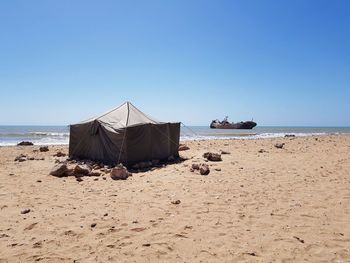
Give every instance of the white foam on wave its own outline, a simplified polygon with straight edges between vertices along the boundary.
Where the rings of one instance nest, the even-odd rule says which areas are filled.
[[[0,137],[69,137],[69,132],[26,132],[22,133],[18,132],[20,133],[0,133]]]
[[[179,137],[181,141],[185,141],[216,140],[239,139],[243,140],[252,139],[262,139],[277,138],[281,138],[286,136],[287,135],[295,135],[296,137],[317,136],[330,135],[330,133],[320,132],[322,133],[265,133],[248,135],[232,136],[225,136],[227,137],[219,136],[214,136],[216,135],[211,136],[193,135],[194,136],[187,135]],[[331,133],[334,134],[340,134],[338,133]]]
[[[36,131],[32,132],[6,132],[0,133],[0,146],[13,146],[17,144],[22,141],[29,141],[36,145],[65,145],[69,143],[69,132],[61,132],[41,131]]]
[[[343,134],[341,133],[333,133],[319,132],[317,133],[266,133],[246,135],[219,136],[213,135],[214,136],[208,135],[181,135],[180,138],[181,141],[191,141],[214,140],[222,140],[235,139],[244,140],[261,139],[278,138],[282,138],[288,135],[295,135],[296,137],[317,136],[331,135],[338,134]],[[33,142],[34,145],[69,145],[69,133],[64,133],[67,134],[63,136],[59,135],[44,136],[40,138],[36,137],[26,138],[26,140]],[[13,140],[9,139],[2,141],[0,139],[0,146],[14,146],[23,140],[19,140],[19,138],[13,138]],[[61,134],[60,132],[56,134]]]
[[[36,136],[43,136],[44,138],[44,136],[61,137],[69,137],[69,132],[33,132],[29,133],[29,135]]]
[[[279,138],[284,137],[287,135],[294,135],[297,137],[315,136],[320,136],[327,135],[327,133],[323,132],[319,133],[266,133],[258,134],[254,136],[252,136],[254,140],[255,139],[273,138]]]
[[[35,140],[32,142],[36,145],[68,145],[69,143],[69,139],[67,138],[58,139],[56,138],[45,138],[40,140]]]
[[[37,139],[29,139],[28,141],[32,142],[35,145],[67,145],[69,144],[69,140],[68,137],[65,137],[60,139],[49,137],[45,137],[47,138]],[[16,146],[22,140],[8,140],[0,142],[0,146]]]

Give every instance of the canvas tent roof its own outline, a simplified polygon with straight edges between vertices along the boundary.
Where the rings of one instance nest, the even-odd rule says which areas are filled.
[[[114,130],[116,130],[124,128],[142,124],[147,124],[151,123],[153,124],[157,124],[161,123],[150,117],[145,114],[138,109],[130,102],[125,102],[125,103],[114,109],[98,117],[87,120],[78,124],[89,123],[87,122],[97,121],[103,125]]]

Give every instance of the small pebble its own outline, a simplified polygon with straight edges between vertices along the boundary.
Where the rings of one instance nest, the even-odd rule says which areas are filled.
[[[28,209],[25,209],[21,211],[21,214],[26,214],[30,212],[32,210]]]

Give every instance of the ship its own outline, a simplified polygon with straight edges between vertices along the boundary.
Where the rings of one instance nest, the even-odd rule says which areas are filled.
[[[243,121],[236,123],[231,122],[231,124],[228,120],[228,116],[227,116],[221,121],[217,120],[213,120],[210,125],[210,128],[221,129],[250,129],[254,128],[257,124],[256,122],[252,121]]]

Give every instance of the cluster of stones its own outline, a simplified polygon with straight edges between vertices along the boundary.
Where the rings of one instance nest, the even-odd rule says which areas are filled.
[[[106,166],[102,164],[80,163],[75,162],[77,161],[71,161],[67,162],[60,163],[53,167],[50,174],[57,177],[74,176],[78,178],[86,176],[101,176],[102,173],[110,173],[110,177],[114,180],[124,180],[133,174],[128,172],[127,168],[121,164],[116,166],[117,167]]]
[[[130,173],[126,167],[121,164],[115,166],[111,166],[105,165],[101,163],[97,163],[90,161],[83,161],[69,160],[62,162],[59,160],[57,160],[58,164],[51,170],[50,174],[57,177],[74,176],[78,178],[85,176],[99,176],[103,173],[104,174],[110,174],[110,177],[114,180],[124,180],[133,175]],[[145,169],[160,167],[165,165],[160,160],[154,159],[155,160],[139,162],[135,164],[130,167],[133,172],[143,171]],[[169,163],[177,161],[174,156],[169,156],[165,162]],[[185,145],[179,145],[179,151],[183,150],[187,150],[190,148]],[[59,157],[63,157],[67,155],[61,152],[57,152],[54,156]],[[42,151],[41,147],[39,151]]]
[[[44,158],[42,157],[40,158],[30,157],[24,154],[21,154],[15,158],[14,161],[17,162],[22,162],[30,160],[44,160]]]
[[[206,162],[210,161],[213,162],[217,162],[222,161],[222,159],[221,155],[224,154],[230,154],[230,153],[225,151],[221,151],[221,153],[217,153],[207,152],[203,154],[204,161]],[[207,175],[210,173],[210,169],[208,164],[204,163],[193,163],[190,169],[192,171],[190,172],[200,171],[198,172],[202,175]],[[222,169],[218,168],[214,170],[220,171]]]
[[[193,163],[191,167],[191,171],[193,172],[197,170],[202,175],[208,175],[210,172],[209,165],[203,163],[197,164],[198,163]]]

